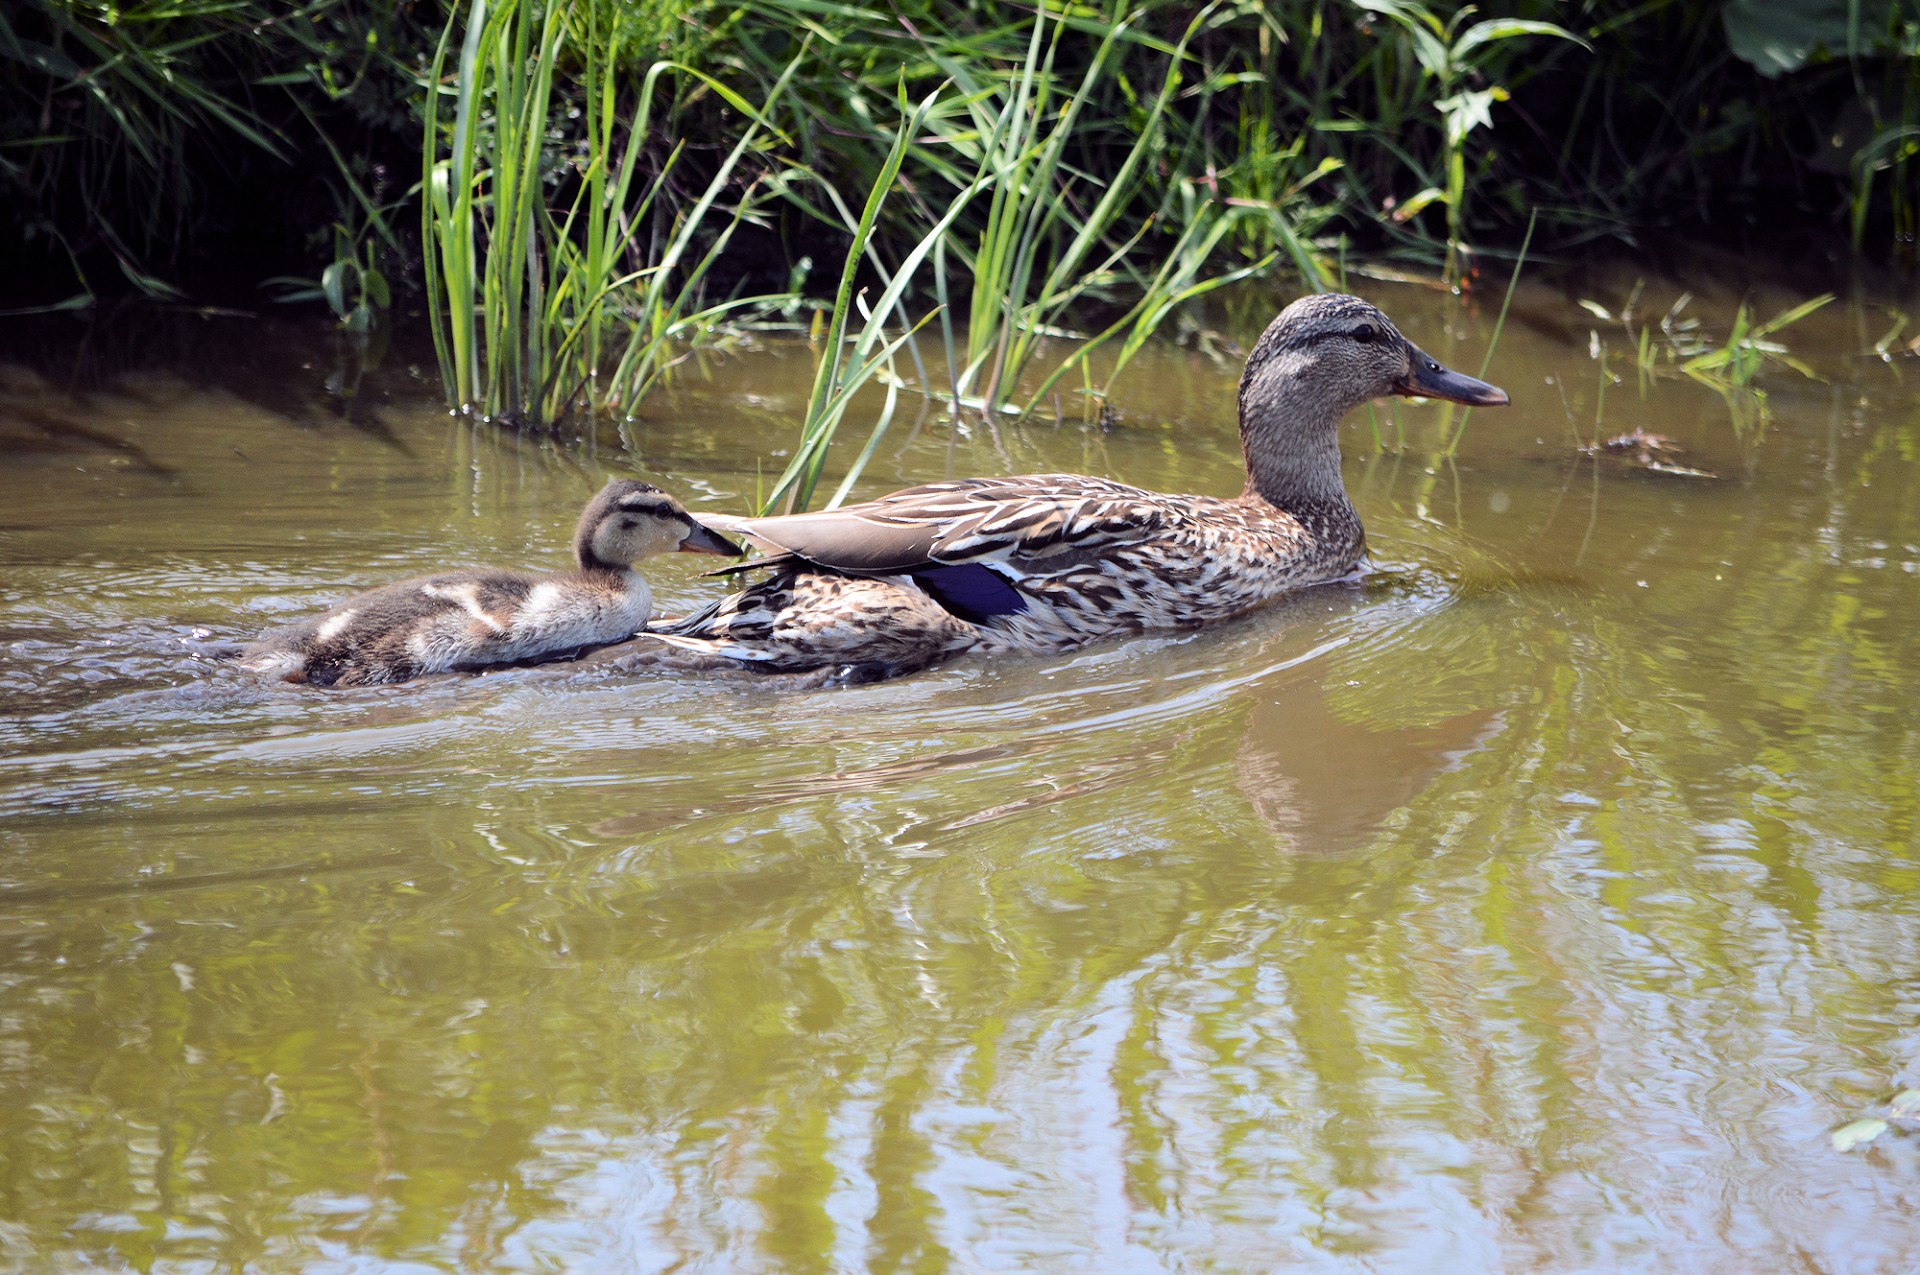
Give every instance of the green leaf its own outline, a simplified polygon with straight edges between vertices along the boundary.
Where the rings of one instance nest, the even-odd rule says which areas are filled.
[[[1408,29],[1411,35],[1416,58],[1425,70],[1444,85],[1451,82],[1453,75],[1450,52],[1440,39],[1420,27],[1410,25]]]
[[[1522,36],[1537,35],[1569,40],[1591,51],[1591,45],[1580,37],[1553,23],[1513,19],[1496,19],[1479,22],[1467,29],[1455,43],[1452,50],[1452,58],[1457,61],[1464,61],[1469,52],[1482,45]]]
[[[345,299],[344,275],[349,263],[343,260],[336,260],[325,269],[321,277],[321,287],[329,305],[337,317],[344,318],[349,314]]]
[[[0,310],[0,318],[70,311],[85,309],[96,303],[93,294],[83,292],[60,301],[46,305]]]
[[[1416,58],[1426,72],[1445,84],[1452,81],[1451,54],[1447,47],[1437,36],[1442,29],[1437,19],[1422,6],[1408,4],[1400,0],[1352,0],[1356,7],[1389,18],[1409,33]]]
[[[324,299],[324,294],[313,280],[289,276],[274,276],[261,281],[260,287],[274,289],[271,299],[277,303],[301,303]]]
[[[1396,221],[1405,221],[1416,215],[1430,205],[1436,202],[1444,203],[1446,199],[1445,192],[1438,187],[1430,187],[1414,195],[1394,210],[1393,216]]]
[[[1831,1134],[1831,1143],[1834,1149],[1841,1152],[1848,1152],[1868,1143],[1887,1131],[1889,1127],[1887,1121],[1877,1118],[1865,1118],[1854,1121]]]
[[[1834,294],[1828,293],[1810,299],[1756,326],[1753,330],[1755,336],[1770,334],[1793,324],[1835,300]]]
[[[1829,58],[1900,54],[1899,42],[1891,36],[1896,0],[1728,0],[1721,14],[1731,52],[1769,79],[1800,69],[1822,53]]]
[[[1323,177],[1345,168],[1344,160],[1330,156],[1322,159],[1312,172],[1303,177],[1288,188],[1288,195],[1297,194]]]

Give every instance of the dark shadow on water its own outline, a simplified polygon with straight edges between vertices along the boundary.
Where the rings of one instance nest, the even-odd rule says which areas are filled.
[[[434,355],[418,333],[381,328],[363,337],[343,332],[328,318],[285,313],[201,309],[131,301],[97,313],[0,319],[0,363],[29,369],[72,402],[73,412],[41,414],[49,419],[33,422],[52,438],[82,443],[92,437],[81,419],[95,394],[141,397],[141,379],[158,375],[201,391],[227,394],[267,414],[303,428],[337,419],[394,447],[403,443],[381,418],[381,407],[390,402],[437,397],[437,386],[414,375],[408,366],[432,368]],[[104,444],[118,451],[125,445],[109,438]]]

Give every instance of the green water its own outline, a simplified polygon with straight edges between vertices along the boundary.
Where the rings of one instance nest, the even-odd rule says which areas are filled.
[[[560,565],[577,509],[608,474],[646,475],[704,509],[741,511],[794,427],[814,355],[781,339],[689,364],[639,420],[577,447],[450,421],[396,353],[369,376],[323,336],[207,319],[189,355],[25,357],[0,369],[0,1262],[20,1271],[1909,1271],[1920,1265],[1920,1143],[1899,1129],[1846,1153],[1829,1136],[1920,1074],[1920,363],[1873,356],[1891,313],[1866,298],[1837,302],[1783,338],[1822,380],[1769,370],[1765,410],[1669,373],[1641,382],[1629,338],[1573,303],[1618,304],[1631,277],[1523,294],[1488,372],[1515,405],[1473,414],[1455,460],[1440,455],[1459,418],[1411,404],[1352,419],[1342,439],[1377,570],[1237,624],[1046,658],[959,663],[891,684],[814,695],[540,668],[349,693],[264,685],[200,653],[375,583],[452,564]],[[862,493],[945,475],[1069,468],[1175,491],[1237,492],[1233,360],[1192,342],[1153,349],[1125,378],[1112,425],[904,423],[880,450]],[[1417,288],[1367,287],[1431,353],[1477,371],[1492,315]],[[1581,455],[1578,442],[1639,427],[1675,439],[1696,479]],[[649,567],[662,607],[684,610],[715,594],[696,558]],[[1243,345],[1285,297],[1272,293],[1212,318]],[[1731,305],[1705,297],[1686,311],[1724,332]]]

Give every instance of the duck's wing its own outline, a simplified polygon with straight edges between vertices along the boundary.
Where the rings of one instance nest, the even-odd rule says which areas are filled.
[[[1086,476],[1045,474],[939,482],[905,489],[873,501],[823,512],[763,517],[705,517],[710,526],[745,538],[766,552],[858,575],[921,574],[930,570],[975,564],[992,567],[1014,578],[1041,573],[1163,535],[1175,516],[1168,499],[1122,484]]]
[[[647,634],[684,650],[702,652],[768,670],[795,672],[836,665],[858,682],[920,669],[965,649],[976,640],[971,628],[928,592],[888,579],[796,569],[776,571],[773,576],[724,598],[684,620],[649,624]]]

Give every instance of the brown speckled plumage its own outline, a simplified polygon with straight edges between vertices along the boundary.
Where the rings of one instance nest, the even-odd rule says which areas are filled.
[[[861,681],[915,671],[964,652],[1055,652],[1118,635],[1207,624],[1245,613],[1292,589],[1339,577],[1352,569],[1364,550],[1364,532],[1341,479],[1337,427],[1344,413],[1373,398],[1399,393],[1490,405],[1506,402],[1504,391],[1447,370],[1406,341],[1381,311],[1354,296],[1303,297],[1277,316],[1249,355],[1237,399],[1249,481],[1238,498],[1159,494],[1091,476],[1048,474],[935,482],[837,510],[775,517],[709,519],[765,550],[772,575],[683,621],[652,626],[651,636],[727,665],[772,671],[837,670],[829,680]]]
[[[576,570],[545,575],[492,568],[454,571],[394,583],[367,591],[302,622],[269,632],[240,652],[242,666],[292,682],[344,686],[401,682],[424,673],[472,669],[548,658],[627,637],[643,626],[651,614],[651,590],[630,564],[638,559],[675,548],[737,555],[741,550],[691,518],[677,500],[652,485],[632,480],[614,480],[586,507],[575,532]]]

